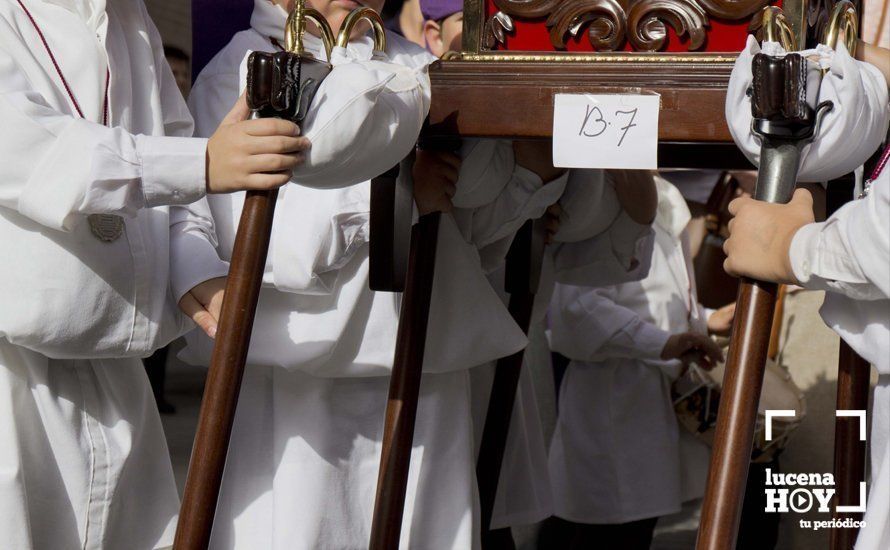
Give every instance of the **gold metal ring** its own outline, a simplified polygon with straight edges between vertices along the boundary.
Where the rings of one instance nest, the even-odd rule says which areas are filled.
[[[786,51],[794,51],[796,42],[794,34],[781,8],[774,6],[766,6],[762,12],[762,26],[764,30],[764,41],[777,42],[781,44]]]
[[[336,45],[344,48],[347,46],[354,28],[360,21],[364,20],[369,22],[372,28],[374,35],[374,50],[382,52],[386,50],[386,40],[383,22],[379,14],[371,8],[367,7],[361,7],[351,11],[345,19],[342,24],[336,40]]]
[[[298,0],[288,17],[285,29],[285,43],[287,51],[293,53],[301,55],[305,54],[303,39],[306,29],[306,20],[312,21],[319,30],[327,55],[329,60],[335,42],[333,33],[329,25],[320,12],[312,8],[305,8],[305,0]]]
[[[841,30],[844,32],[845,44],[851,56],[855,54],[858,43],[859,27],[859,23],[855,7],[849,0],[840,0],[834,6],[830,15],[828,24],[825,28],[821,42],[826,45],[834,49],[836,48]]]

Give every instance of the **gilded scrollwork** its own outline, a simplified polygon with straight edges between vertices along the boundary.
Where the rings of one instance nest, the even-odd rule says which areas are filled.
[[[689,50],[698,50],[704,45],[706,37],[705,27],[708,26],[708,16],[704,9],[694,0],[642,0],[631,5],[628,15],[628,26],[631,30],[628,37],[635,50],[656,51],[663,47],[667,38],[666,24],[672,26],[678,36],[689,35]]]
[[[688,37],[688,50],[699,50],[705,45],[710,16],[725,20],[740,20],[748,17],[770,3],[770,0],[493,0],[500,11],[486,23],[486,47],[492,49],[505,42],[505,32],[512,29],[513,17],[521,19],[545,19],[553,47],[564,50],[568,38],[579,36],[586,29],[590,43],[599,51],[614,51],[622,48],[627,41],[636,51],[656,51],[665,47],[668,35],[668,26],[674,29],[678,36]]]

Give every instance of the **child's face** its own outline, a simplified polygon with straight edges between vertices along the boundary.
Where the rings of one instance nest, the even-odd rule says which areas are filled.
[[[380,13],[384,4],[384,0],[306,0],[306,5],[315,8],[327,21],[336,36],[344,19],[354,9],[365,6],[369,7]],[[277,4],[281,6],[289,13],[293,8],[295,0],[272,0]],[[357,25],[353,35],[360,34],[368,31],[367,23]],[[307,26],[307,31],[314,35],[318,35],[317,29],[310,22]]]
[[[444,19],[440,25],[438,22],[429,20],[424,22],[424,36],[429,50],[435,55],[440,57],[448,51],[461,51],[463,12],[457,12]]]

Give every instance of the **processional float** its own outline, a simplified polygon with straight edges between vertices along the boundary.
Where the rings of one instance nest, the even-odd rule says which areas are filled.
[[[454,149],[455,137],[551,139],[556,94],[658,94],[660,103],[658,134],[659,167],[739,169],[751,168],[732,141],[724,116],[726,90],[732,66],[750,31],[757,29],[794,51],[815,44],[826,26],[835,31],[842,22],[849,38],[855,35],[855,16],[847,1],[830,16],[831,6],[788,0],[761,15],[769,0],[465,0],[463,48],[430,68],[434,101],[419,146]],[[374,290],[404,292],[388,403],[370,549],[398,549],[435,266],[439,214],[427,214],[411,227],[410,159],[372,182],[371,245],[371,283]],[[275,193],[249,193],[240,225],[212,364],[208,378],[176,541],[177,550],[207,548],[268,244]],[[698,544],[698,548],[712,550],[734,548],[774,308],[775,285],[745,280],[741,286]],[[488,549],[509,547],[511,541],[491,536],[489,526],[522,357],[522,353],[499,361],[477,469],[482,509],[484,546]],[[759,127],[768,150],[758,180],[757,199],[787,202],[795,182],[797,145],[787,143],[816,122],[816,114],[799,105],[794,124],[774,102],[779,92],[767,86],[759,90],[765,120]],[[277,64],[312,67],[321,79],[326,70],[300,53],[299,42],[305,18],[324,28],[324,23],[308,8],[290,19],[287,59],[270,56],[252,60],[251,106],[259,116],[298,117],[312,97],[269,88],[266,72]],[[509,254],[507,283],[513,317],[525,329],[540,270],[541,236],[532,221],[521,230]],[[206,60],[248,23],[251,0],[193,0],[194,21],[214,23],[195,27],[196,52]],[[854,428],[838,420],[835,457],[839,494],[854,494],[864,476],[864,450]],[[865,409],[868,374],[859,361],[842,362],[837,408]],[[778,74],[795,70],[794,62],[763,61],[761,70]],[[832,549],[852,548],[853,530],[837,530]],[[302,96],[304,103],[275,103]],[[356,15],[378,22],[372,11]],[[341,32],[338,43],[350,36]]]

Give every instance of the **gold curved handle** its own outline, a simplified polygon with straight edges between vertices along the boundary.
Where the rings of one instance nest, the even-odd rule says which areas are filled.
[[[329,60],[335,42],[333,33],[330,26],[321,14],[313,8],[305,8],[305,0],[297,0],[294,7],[287,19],[285,31],[285,44],[288,52],[300,55],[305,55],[303,39],[306,29],[306,20],[313,22],[319,30],[326,52]]]
[[[762,26],[764,30],[764,41],[777,42],[781,44],[785,50],[789,52],[795,50],[796,39],[782,9],[775,6],[766,6],[762,12]]]
[[[382,52],[386,50],[386,40],[383,22],[379,14],[371,8],[365,7],[361,7],[353,10],[349,13],[343,22],[337,37],[336,45],[344,48],[347,46],[355,26],[362,20],[369,22],[372,28],[374,35],[374,50]]]
[[[821,42],[826,45],[832,48],[836,48],[841,30],[844,32],[845,44],[851,56],[855,55],[858,42],[859,28],[859,23],[855,6],[848,0],[840,0],[834,6],[830,15],[828,24],[824,30]]]

